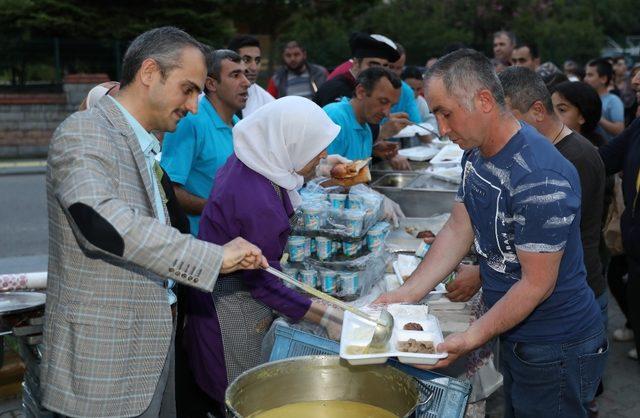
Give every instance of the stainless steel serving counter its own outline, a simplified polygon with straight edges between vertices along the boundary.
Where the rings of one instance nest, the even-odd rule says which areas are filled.
[[[407,217],[429,217],[438,214],[450,212],[458,189],[456,184],[434,178],[430,175],[422,172],[379,172],[370,187],[385,195],[399,204]]]

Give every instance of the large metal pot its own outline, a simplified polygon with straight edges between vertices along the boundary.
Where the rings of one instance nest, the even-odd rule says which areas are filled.
[[[259,411],[265,411],[289,404],[300,402],[334,400],[359,402],[380,407],[400,417],[409,417],[418,404],[420,396],[417,382],[410,376],[388,365],[351,366],[337,356],[308,356],[287,359],[260,365],[240,375],[227,389],[225,399],[228,417],[247,417]]]

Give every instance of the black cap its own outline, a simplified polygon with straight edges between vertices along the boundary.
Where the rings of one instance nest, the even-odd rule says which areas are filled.
[[[387,60],[390,62],[395,62],[400,59],[400,55],[394,42],[384,36],[376,34],[371,35],[361,32],[357,32],[350,35],[349,43],[353,58],[382,58]]]

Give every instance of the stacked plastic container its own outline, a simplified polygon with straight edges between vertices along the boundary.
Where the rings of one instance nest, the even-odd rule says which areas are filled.
[[[348,193],[336,188],[328,190],[311,186],[301,191],[303,202],[298,211],[297,222],[287,243],[288,264],[283,265],[283,271],[298,280],[329,294],[348,300],[356,299],[366,289],[371,286],[373,281],[381,276],[384,270],[384,241],[390,229],[390,225],[382,220],[382,197],[365,186],[354,186]]]

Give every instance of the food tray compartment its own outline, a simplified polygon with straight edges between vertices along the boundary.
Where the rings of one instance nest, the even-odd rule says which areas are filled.
[[[402,352],[397,349],[398,341],[404,341],[406,331],[400,329],[408,322],[416,322],[424,324],[422,333],[434,339],[425,341],[432,341],[435,348],[443,339],[442,332],[436,317],[428,314],[428,307],[424,305],[415,305],[393,304],[387,307],[388,311],[394,318],[394,327],[391,339],[383,351],[374,353],[360,354],[353,354],[351,347],[355,346],[359,347],[366,346],[371,339],[375,325],[349,312],[345,312],[343,324],[340,348],[340,356],[353,365],[378,364],[386,362],[389,357],[397,357],[399,361],[403,363],[433,365],[440,359],[447,357],[448,353],[439,353],[433,354]],[[375,318],[380,314],[370,310],[364,311]]]
[[[439,153],[434,157],[430,161],[432,165],[442,165],[451,166],[460,165],[464,152],[459,146],[455,144],[450,144],[452,145],[447,145],[441,149]]]
[[[440,149],[434,146],[426,145],[407,148],[405,148],[398,151],[398,154],[412,161],[427,161],[431,159],[436,155],[437,155]]]

